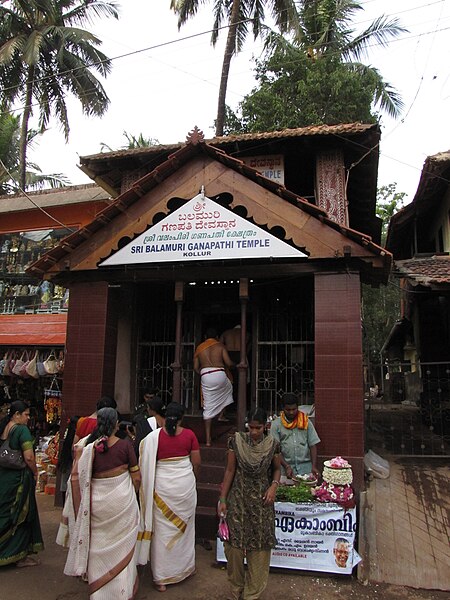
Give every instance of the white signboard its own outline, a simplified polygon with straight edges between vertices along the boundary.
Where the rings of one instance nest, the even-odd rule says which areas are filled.
[[[338,504],[305,503],[299,504],[276,502],[275,507],[275,533],[277,540],[277,545],[272,551],[270,566],[301,570],[305,570],[345,574],[351,574],[353,567],[360,562],[361,558],[353,547],[356,529],[356,508],[344,511]],[[224,547],[221,541],[217,539],[217,561],[225,561]]]
[[[284,185],[284,159],[283,155],[262,155],[264,156],[243,157],[239,157],[246,165],[251,167],[258,171],[267,178],[275,181],[283,185]]]
[[[134,240],[100,263],[101,266],[200,260],[219,260],[228,259],[274,257],[278,258],[293,257],[301,258],[307,255],[239,216],[200,193],[157,224],[152,226]]]

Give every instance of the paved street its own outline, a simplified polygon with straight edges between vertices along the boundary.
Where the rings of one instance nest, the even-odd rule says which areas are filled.
[[[54,543],[61,511],[53,506],[53,497],[39,494],[38,501],[46,548],[40,555],[42,562],[40,567],[18,569],[13,566],[2,568],[1,573],[0,600],[28,600],[32,598],[40,600],[88,600],[87,586],[81,580],[64,576],[63,568],[67,552]],[[375,584],[364,586],[354,578],[290,572],[277,570],[270,574],[268,587],[262,600],[297,600],[305,598],[309,600],[353,600],[374,599],[443,600],[448,598],[448,593],[414,589],[382,584]],[[197,574],[183,583],[169,587],[164,596],[165,600],[223,600],[228,598],[228,588],[225,569],[217,566],[214,559],[214,551],[208,551],[197,545]],[[141,582],[137,600],[147,600],[161,595],[152,587],[150,572],[145,569],[140,574]]]

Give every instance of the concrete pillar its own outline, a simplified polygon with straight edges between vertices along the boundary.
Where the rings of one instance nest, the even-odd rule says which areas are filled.
[[[96,282],[92,283],[75,283],[70,286],[70,299],[67,330],[63,396],[63,410],[64,416],[78,415],[83,416],[91,414],[95,410],[96,402],[104,395],[114,397],[115,368],[117,339],[117,308],[112,298],[106,282]]]
[[[364,408],[362,334],[360,296],[360,280],[359,273],[315,274],[315,391],[316,425],[321,441],[319,448],[319,457],[324,461],[340,454],[353,465],[355,489],[362,490],[364,483],[363,459],[364,453]]]

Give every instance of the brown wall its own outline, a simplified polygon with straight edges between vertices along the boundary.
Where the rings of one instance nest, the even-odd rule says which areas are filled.
[[[68,314],[65,369],[64,376],[64,409],[66,416],[75,415],[84,416],[92,413],[95,409],[96,403],[103,395],[114,396],[114,389],[117,335],[117,307],[110,295],[107,282],[96,283],[76,283],[70,286],[70,308]]]
[[[363,489],[364,423],[362,360],[362,336],[360,302],[360,280],[357,272],[343,274],[315,274],[315,389],[316,425],[321,441],[318,450],[320,459],[326,460],[340,454],[352,464],[357,489]]]

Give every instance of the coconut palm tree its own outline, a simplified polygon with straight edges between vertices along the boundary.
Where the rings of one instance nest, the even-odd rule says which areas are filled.
[[[214,0],[213,10],[214,14],[214,21],[211,42],[214,47],[218,39],[220,28],[225,24],[229,25],[223,61],[219,92],[216,125],[216,135],[219,136],[223,134],[225,115],[225,104],[227,85],[232,56],[241,50],[251,26],[254,39],[266,32],[266,28],[263,23],[265,16],[265,9],[270,8],[272,16],[279,31],[283,33],[296,28],[298,21],[298,15],[295,0]],[[207,0],[171,0],[171,8],[178,16],[178,29],[190,19],[196,15],[200,5],[206,4]]]
[[[303,0],[299,13],[300,24],[291,46],[304,52],[312,60],[317,60],[330,58],[334,59],[338,58],[348,69],[363,76],[370,74],[371,79],[376,82],[374,103],[391,116],[398,117],[403,107],[403,103],[398,93],[382,76],[378,70],[361,62],[371,44],[387,46],[391,40],[408,31],[401,26],[397,18],[392,19],[382,16],[376,19],[362,32],[357,34],[352,22],[356,13],[365,9],[357,0]],[[291,42],[272,32],[266,39],[266,47],[269,52],[285,49]]]
[[[92,22],[95,17],[118,17],[116,3],[97,0],[12,0],[0,4],[0,103],[4,106],[21,105],[23,109],[20,138],[20,185],[24,188],[26,184],[26,169],[27,133],[34,106],[39,109],[39,131],[44,132],[51,116],[56,116],[67,140],[69,135],[69,123],[65,96],[69,93],[79,99],[84,114],[102,116],[110,103],[103,87],[92,71],[105,76],[111,71],[111,61],[97,48],[102,42],[91,33],[81,28],[84,24]]]
[[[15,193],[23,191],[23,187],[19,186],[20,139],[20,117],[11,115],[8,111],[0,111],[0,195]],[[61,174],[43,174],[39,166],[33,163],[28,162],[26,173],[26,187],[30,190],[37,190],[47,187],[55,188],[67,186],[70,182],[67,177]],[[28,146],[32,146],[40,134],[34,130],[28,130]]]
[[[159,140],[155,138],[150,137],[146,138],[142,132],[137,136],[126,131],[123,131],[123,135],[126,139],[127,143],[120,147],[120,150],[125,150],[155,146],[160,144]],[[117,148],[113,148],[104,142],[101,142],[101,152],[113,152],[118,150]]]

